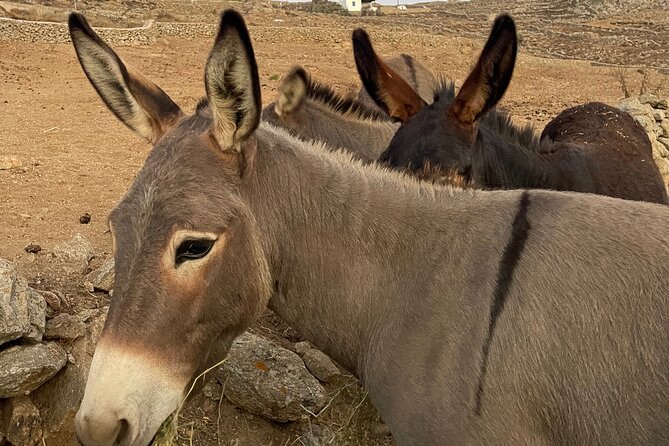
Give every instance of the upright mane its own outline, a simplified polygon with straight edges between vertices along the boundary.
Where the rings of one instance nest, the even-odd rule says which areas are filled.
[[[369,120],[385,122],[392,122],[391,118],[384,114],[375,110],[369,108],[361,102],[354,98],[345,98],[341,95],[335,92],[332,88],[313,79],[311,76],[307,75],[307,98],[320,103],[328,107],[338,113],[356,119]]]
[[[533,125],[529,123],[521,126],[514,124],[508,111],[502,108],[496,108],[485,114],[481,119],[481,124],[501,137],[512,144],[519,145],[533,152],[551,152],[553,145],[550,141],[546,140],[542,142]],[[434,92],[434,103],[440,108],[448,107],[454,100],[456,95],[454,82],[444,76],[440,76],[438,85]]]

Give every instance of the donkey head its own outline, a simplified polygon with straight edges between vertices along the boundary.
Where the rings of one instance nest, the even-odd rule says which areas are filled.
[[[233,11],[226,11],[205,68],[206,99],[192,116],[186,116],[164,91],[129,67],[98,37],[79,13],[70,15],[69,28],[76,52],[85,73],[109,109],[130,128],[155,145],[129,190],[109,216],[115,255],[115,291],[101,339],[96,348],[82,404],[76,418],[77,435],[84,445],[147,445],[163,421],[179,406],[195,376],[224,357],[233,341],[261,313],[271,294],[269,270],[252,214],[237,192],[242,181],[248,181],[258,138],[253,135],[260,119],[260,91],[257,68],[248,32],[241,16]]]
[[[448,95],[439,98],[432,104],[416,110],[414,106],[402,107],[408,94],[405,87],[394,89],[391,81],[385,81],[385,75],[368,77],[369,91],[376,91],[376,101],[399,109],[393,113],[404,122],[379,160],[394,168],[420,170],[427,163],[468,176],[472,167],[472,153],[478,141],[478,120],[492,109],[503,96],[511,80],[517,52],[517,38],[515,24],[509,15],[501,15],[495,20],[490,36],[481,53],[477,63],[454,99]],[[383,68],[373,68],[379,64],[372,59],[368,72],[382,72]],[[370,57],[364,56],[360,60],[369,61]]]

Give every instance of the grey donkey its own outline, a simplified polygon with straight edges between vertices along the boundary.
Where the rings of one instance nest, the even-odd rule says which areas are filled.
[[[263,109],[262,120],[284,128],[294,136],[307,140],[324,141],[331,150],[345,149],[357,158],[366,162],[375,162],[391,141],[399,126],[386,114],[371,108],[357,100],[352,98],[344,98],[327,85],[317,82],[301,67],[294,67],[282,80],[276,100]]]
[[[206,99],[188,116],[163,90],[128,66],[95,34],[80,14],[70,16],[69,29],[81,65],[103,100],[120,120],[154,145],[142,168],[109,217],[116,266],[114,299],[94,357],[76,424],[79,439],[85,446],[146,445],[164,420],[179,406],[197,374],[224,358],[233,340],[256,320],[267,305],[360,379],[399,445],[532,445],[669,445],[669,211],[668,207],[589,194],[531,190],[476,191],[434,186],[295,138],[260,119],[261,101],[257,65],[245,23],[239,14],[226,10],[205,68]]]

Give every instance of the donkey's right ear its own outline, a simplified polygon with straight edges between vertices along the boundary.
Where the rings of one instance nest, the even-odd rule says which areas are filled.
[[[385,63],[375,52],[368,34],[360,28],[354,31],[352,35],[352,42],[357,70],[365,88],[371,97],[388,115],[397,120],[404,122],[427,105],[408,83]]]
[[[306,99],[309,82],[309,76],[303,67],[295,67],[284,78],[279,87],[279,92],[276,100],[274,106],[275,111],[278,116],[285,116],[300,108]]]
[[[155,143],[164,133],[182,114],[180,109],[163,90],[131,67],[127,67],[111,48],[92,30],[84,16],[78,13],[71,13],[68,22],[70,35],[81,66],[89,80],[107,106],[123,123],[150,142]]]

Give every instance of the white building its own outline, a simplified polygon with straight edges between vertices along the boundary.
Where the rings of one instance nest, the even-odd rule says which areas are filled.
[[[350,12],[361,12],[362,10],[362,0],[344,0],[344,7]]]

